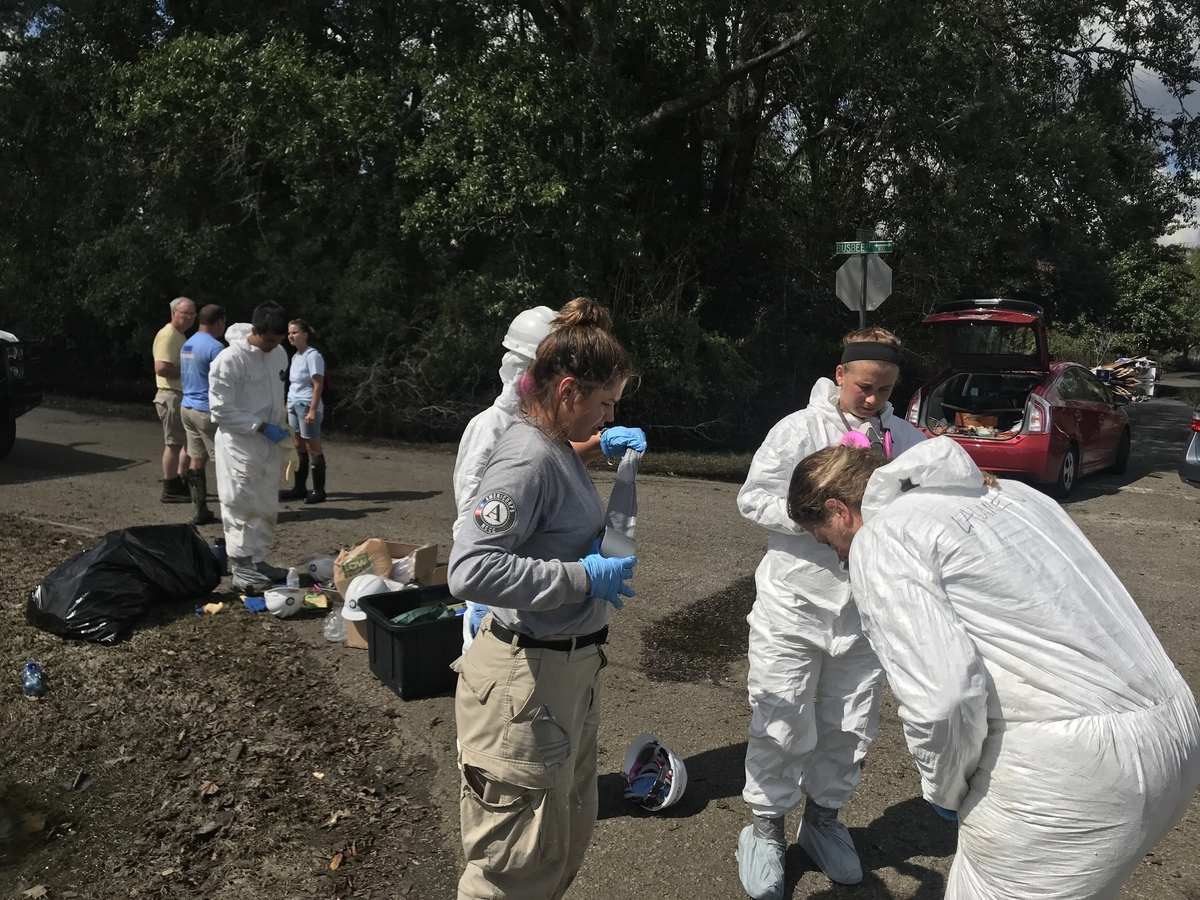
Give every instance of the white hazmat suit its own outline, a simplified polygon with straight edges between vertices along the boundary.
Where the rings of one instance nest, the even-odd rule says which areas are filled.
[[[214,359],[209,372],[209,395],[212,420],[218,425],[215,441],[215,462],[227,554],[231,560],[245,558],[257,563],[267,560],[278,510],[278,485],[281,469],[281,447],[256,430],[262,423],[280,425],[284,416],[288,358],[281,345],[266,353],[250,344],[251,324],[237,323],[226,329],[229,346]]]
[[[849,549],[851,580],[865,629],[898,699],[906,739],[918,765],[925,798],[960,815],[959,843],[945,895],[952,900],[1046,900],[1053,898],[1111,898],[1150,848],[1181,818],[1200,781],[1200,720],[1193,695],[1121,582],[1058,504],[1026,485],[1008,481],[990,490],[965,451],[948,438],[938,437],[874,473],[862,501],[863,524]]]
[[[737,500],[741,515],[769,530],[768,549],[756,572],[757,599],[748,619],[750,625],[748,690],[752,714],[746,760],[744,799],[757,816],[782,817],[798,806],[805,793],[821,806],[837,809],[846,803],[860,779],[860,763],[876,731],[881,671],[875,655],[861,635],[859,616],[851,599],[848,577],[834,552],[790,519],[787,512],[787,494],[795,465],[816,451],[839,444],[848,429],[865,421],[838,411],[839,386],[824,377],[813,386],[808,407],[787,416],[773,427],[756,453]],[[894,415],[889,402],[879,415],[883,427],[891,430],[894,456],[924,441],[923,433]]]

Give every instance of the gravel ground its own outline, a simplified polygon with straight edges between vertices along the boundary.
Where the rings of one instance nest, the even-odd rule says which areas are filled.
[[[157,503],[160,434],[156,422],[42,408],[21,419],[17,448],[0,466],[0,675],[0,797],[0,897],[87,897],[335,898],[452,897],[459,864],[452,697],[403,702],[368,672],[367,653],[324,641],[319,613],[286,620],[248,613],[228,593],[223,613],[196,617],[193,603],[157,607],[130,639],[113,648],[69,642],[33,629],[24,620],[25,597],[44,574],[112,528],[184,520],[187,508]],[[745,735],[745,620],[765,536],[735,513],[736,484],[650,475],[640,478],[638,598],[614,617],[600,749],[601,816],[589,856],[568,900],[738,898],[735,839],[748,818],[740,797]],[[1200,494],[1174,476],[1191,409],[1179,402],[1156,401],[1131,408],[1136,443],[1128,475],[1087,479],[1068,509],[1127,584],[1192,687],[1200,686],[1200,615],[1195,604]],[[450,482],[453,456],[441,449],[376,445],[330,440],[330,501],[322,507],[287,506],[281,514],[273,562],[285,565],[371,537],[438,542],[445,561],[453,512]],[[788,851],[788,896],[795,898],[939,898],[953,853],[956,833],[925,806],[889,695],[861,787],[844,813],[869,874],[856,889],[832,886],[795,846]],[[657,733],[687,760],[690,786],[679,804],[660,816],[644,813],[621,799],[620,762],[630,738],[644,729]],[[1138,869],[1120,897],[1200,900],[1200,808],[1194,803],[1188,816]],[[37,659],[48,672],[51,693],[36,703],[20,696],[19,672],[26,659]],[[595,480],[606,497],[612,473],[598,469]]]

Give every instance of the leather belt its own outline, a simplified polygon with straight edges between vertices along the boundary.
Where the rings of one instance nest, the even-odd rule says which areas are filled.
[[[510,645],[514,644],[520,648],[535,649],[545,649],[565,652],[607,642],[608,632],[607,626],[593,633],[575,638],[559,640],[540,640],[524,634],[514,632],[493,620],[490,626],[490,633],[500,640]]]

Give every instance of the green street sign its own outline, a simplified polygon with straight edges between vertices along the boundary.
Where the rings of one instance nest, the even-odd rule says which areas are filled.
[[[889,253],[893,251],[893,241],[873,241],[865,242],[856,241],[852,242],[836,242],[836,254]]]

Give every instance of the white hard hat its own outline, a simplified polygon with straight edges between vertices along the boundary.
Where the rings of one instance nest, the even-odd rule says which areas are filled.
[[[268,611],[274,615],[281,618],[290,617],[303,608],[306,589],[302,588],[274,587],[264,591],[264,599]]]
[[[550,325],[557,315],[556,311],[544,306],[540,306],[520,312],[513,320],[509,327],[503,342],[504,347],[532,360],[536,355],[537,347],[550,332]]]
[[[309,576],[316,582],[320,584],[327,584],[333,581],[335,559],[329,555],[308,560],[304,565]]]
[[[651,733],[644,732],[635,737],[625,755],[623,766],[628,785],[624,793],[626,798],[651,811],[658,811],[673,805],[683,794],[687,784],[687,772],[683,759]]]
[[[362,620],[366,618],[366,613],[360,608],[359,603],[360,598],[371,595],[389,593],[390,589],[382,578],[374,574],[362,574],[355,577],[348,586],[345,595],[345,603],[341,612],[344,619],[351,620]]]

